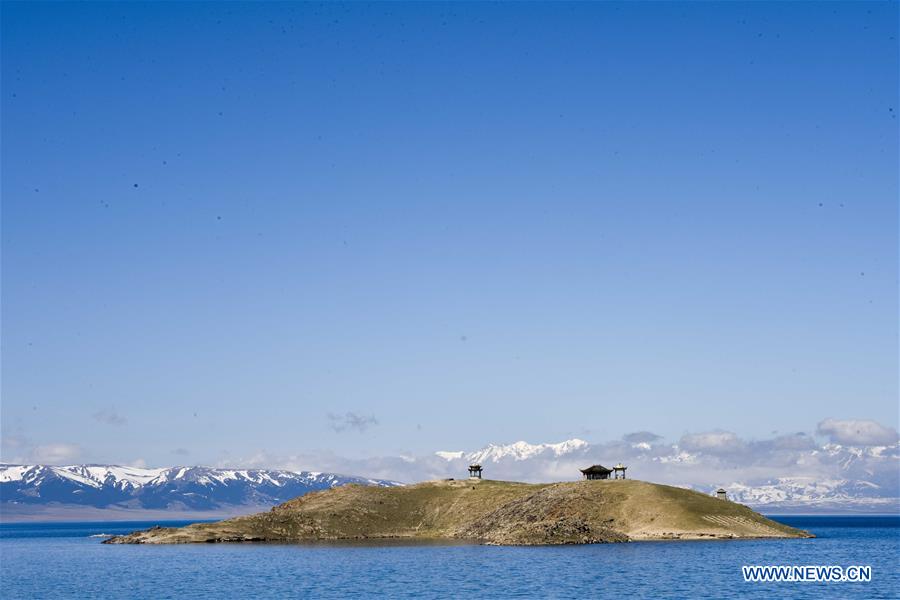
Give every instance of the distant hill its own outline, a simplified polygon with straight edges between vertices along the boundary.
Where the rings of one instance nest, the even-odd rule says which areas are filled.
[[[111,465],[84,465],[62,466],[0,464],[0,516],[34,514],[45,515],[55,512],[67,512],[71,514],[97,514],[96,509],[107,511],[145,511],[200,514],[207,512],[211,514],[236,513],[247,507],[251,509],[274,505],[307,493],[352,483],[380,486],[401,485],[397,482],[326,473],[277,470],[242,470],[201,467],[177,467],[150,469]]]
[[[653,540],[811,537],[807,533],[770,520],[742,505],[685,489],[633,480],[584,481],[549,484],[531,484],[482,480],[441,480],[400,487],[348,486],[302,496],[263,513],[212,523],[195,524],[182,528],[156,528],[110,539],[107,543],[183,543],[265,541],[286,542],[320,540],[400,538],[437,539],[465,539],[484,543],[517,545],[601,543]]]

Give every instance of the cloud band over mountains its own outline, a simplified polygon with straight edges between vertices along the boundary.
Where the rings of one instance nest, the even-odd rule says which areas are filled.
[[[739,501],[756,505],[813,505],[840,510],[852,505],[869,511],[900,512],[900,442],[895,428],[869,420],[827,418],[818,423],[814,431],[775,435],[765,439],[747,439],[727,430],[688,433],[673,443],[650,431],[631,432],[616,440],[595,442],[573,439],[557,443],[531,444],[523,441],[489,445],[477,450],[445,448],[423,455],[406,454],[352,459],[330,451],[280,455],[261,450],[252,456],[219,461],[215,466],[226,468],[283,469],[293,471],[321,471],[408,482],[440,478],[465,478],[468,464],[481,462],[486,478],[535,482],[567,481],[580,478],[579,468],[598,463],[608,466],[621,462],[628,466],[628,477],[708,491],[723,485]],[[16,463],[72,464],[81,452],[79,447],[65,443],[33,445],[25,438],[4,438],[4,461]],[[355,419],[342,415],[333,424],[342,430],[361,430],[373,424],[374,418]],[[180,449],[176,453],[184,456],[188,451]]]
[[[352,460],[332,453],[315,453],[276,457],[263,452],[239,465],[245,467],[273,467],[298,470],[317,469],[411,482],[428,479],[466,476],[466,466],[471,462],[481,462],[488,478],[540,482],[579,479],[580,468],[596,463],[611,465],[621,461],[627,465],[629,476],[661,483],[705,489],[720,486],[796,486],[800,482],[814,491],[849,486],[866,497],[880,500],[889,508],[900,495],[898,472],[900,465],[900,446],[896,429],[872,421],[829,419],[820,422],[815,433],[799,432],[758,440],[744,439],[732,432],[721,430],[686,434],[676,442],[668,442],[654,433],[645,431],[628,434],[617,440],[593,443],[573,439],[557,444],[531,444],[520,442],[504,445],[489,445],[473,452],[450,447],[425,456],[387,456]]]

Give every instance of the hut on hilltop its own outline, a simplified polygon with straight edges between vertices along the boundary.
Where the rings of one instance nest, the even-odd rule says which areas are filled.
[[[609,479],[613,470],[598,464],[580,470],[583,475],[585,480],[604,480]]]

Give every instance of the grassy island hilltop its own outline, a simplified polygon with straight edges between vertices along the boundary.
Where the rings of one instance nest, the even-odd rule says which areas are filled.
[[[154,528],[108,539],[105,543],[145,543],[154,544],[216,542],[297,542],[331,540],[392,539],[466,539],[488,544],[518,545],[573,544],[680,539],[791,538],[813,537],[809,533],[774,522],[742,505],[689,490],[635,480],[586,481],[546,484],[532,484],[486,480],[441,480],[400,487],[349,485],[304,495],[263,513],[177,528]]]

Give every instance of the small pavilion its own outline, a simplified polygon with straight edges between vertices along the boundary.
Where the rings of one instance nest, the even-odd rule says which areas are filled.
[[[625,479],[625,472],[627,468],[621,462],[613,467],[614,475],[614,479]]]
[[[584,476],[584,480],[604,480],[609,479],[613,470],[598,464],[580,470]]]
[[[469,479],[482,479],[482,466],[479,464],[473,464],[468,467],[469,475]]]
[[[727,491],[723,488],[718,488],[716,492],[716,497],[719,499],[723,500],[727,500]]]

